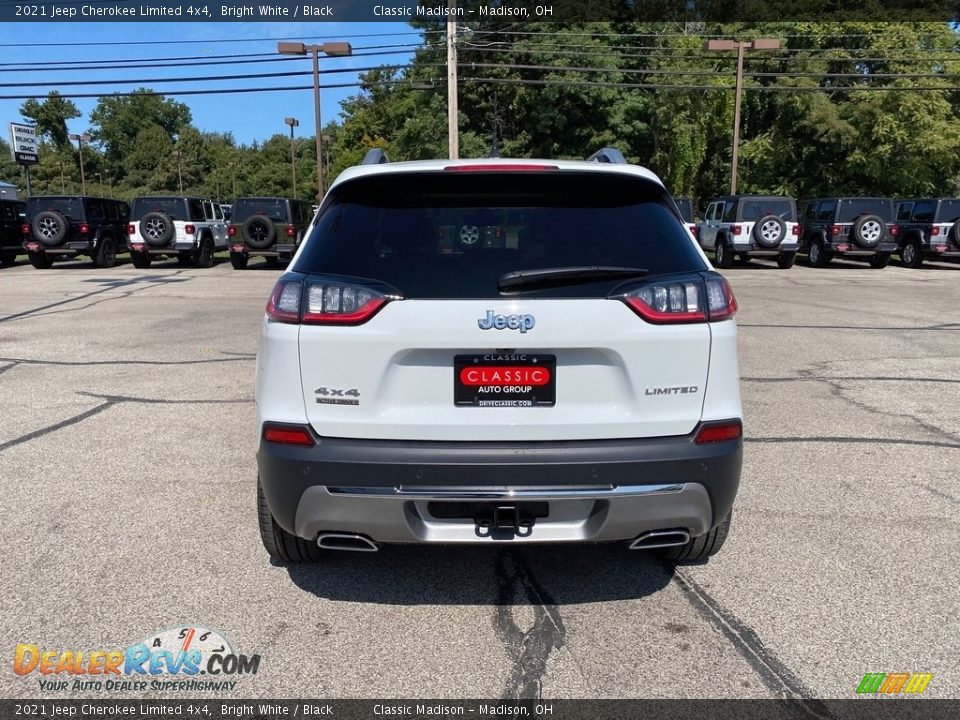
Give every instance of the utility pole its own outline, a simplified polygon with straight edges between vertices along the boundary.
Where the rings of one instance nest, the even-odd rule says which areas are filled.
[[[85,133],[83,134],[70,134],[69,138],[78,142],[78,147],[79,163],[81,178],[81,183],[82,189],[81,194],[85,196],[86,192],[85,178],[82,151],[82,145],[84,141],[88,142],[92,139],[91,135]]]
[[[61,186],[62,194],[66,195],[65,177],[64,170],[64,163],[62,159],[58,161],[60,171],[61,181]]]
[[[761,50],[775,50],[780,48],[780,41],[776,38],[758,38],[752,41],[738,41],[726,39],[712,39],[707,42],[705,49],[709,51],[737,51],[737,68],[736,72],[731,169],[730,194],[735,196],[737,188],[740,127],[743,86],[743,71],[744,57],[746,49]]]
[[[449,159],[459,159],[458,124],[458,85],[456,40],[457,28],[456,16],[457,0],[448,0],[448,8],[451,12],[448,16],[446,37],[447,51],[447,71],[448,111],[448,133]]]
[[[178,180],[179,192],[182,196],[183,192],[182,174],[181,165],[182,150],[178,147],[173,151],[173,154],[177,162]]]

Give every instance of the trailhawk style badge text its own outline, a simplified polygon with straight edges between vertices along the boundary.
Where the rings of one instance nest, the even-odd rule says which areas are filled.
[[[488,310],[485,318],[478,319],[478,327],[483,330],[496,329],[500,330],[505,329],[519,329],[521,333],[525,333],[530,330],[535,326],[535,317],[529,314],[519,315],[495,315],[492,310]]]

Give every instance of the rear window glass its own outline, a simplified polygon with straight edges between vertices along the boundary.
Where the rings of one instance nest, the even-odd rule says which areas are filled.
[[[797,217],[795,203],[791,199],[773,200],[753,200],[747,199],[742,201],[741,212],[741,219],[747,221],[755,221],[767,215],[775,215],[786,221],[795,221]]]
[[[960,199],[952,199],[948,200],[944,200],[941,202],[938,221],[946,223],[952,223],[960,219]]]
[[[171,219],[183,221],[189,219],[186,214],[186,204],[183,199],[169,198],[136,198],[133,203],[132,215],[132,219],[139,221],[145,215],[150,212],[162,212],[168,215]]]
[[[287,222],[287,210],[285,201],[276,199],[239,199],[233,204],[231,220],[235,223],[241,223],[254,215],[263,215],[274,221]]]
[[[579,266],[645,267],[651,275],[705,270],[705,264],[669,206],[669,198],[663,189],[643,179],[587,173],[460,173],[443,172],[361,178],[338,187],[322,213],[294,270],[378,280],[396,287],[406,298],[500,298],[497,285],[500,276],[511,271]],[[588,284],[536,290],[528,296],[571,297],[602,297],[623,280],[604,280]]]
[[[837,221],[842,223],[852,222],[861,215],[875,215],[886,221],[891,221],[893,217],[892,201],[880,199],[847,199],[840,202]]]
[[[85,220],[84,205],[83,200],[78,198],[50,198],[38,197],[29,199],[27,207],[29,217],[33,218],[39,213],[48,210],[53,210],[59,212],[71,220],[80,221]]]

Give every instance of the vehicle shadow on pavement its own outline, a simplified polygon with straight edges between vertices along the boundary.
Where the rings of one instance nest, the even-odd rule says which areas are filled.
[[[673,578],[673,566],[663,563],[651,552],[627,550],[621,543],[527,547],[389,546],[375,553],[331,552],[318,563],[311,565],[290,565],[287,570],[293,583],[305,591],[328,600],[397,605],[472,605],[476,604],[561,605],[641,598],[662,590]]]

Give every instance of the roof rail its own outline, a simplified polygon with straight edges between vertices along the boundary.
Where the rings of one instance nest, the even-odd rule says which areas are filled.
[[[628,164],[626,159],[620,150],[609,147],[605,147],[586,158],[588,162],[594,162],[614,164]]]
[[[365,165],[384,164],[389,162],[389,159],[382,148],[371,148],[366,153],[361,164]]]

